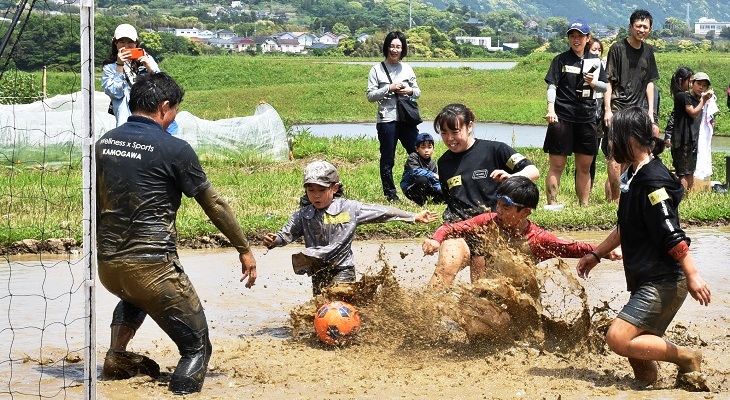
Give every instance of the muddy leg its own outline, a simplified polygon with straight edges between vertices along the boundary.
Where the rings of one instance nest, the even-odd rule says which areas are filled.
[[[443,241],[440,248],[439,255],[436,268],[427,286],[439,289],[450,286],[453,282],[458,272],[468,265],[470,258],[470,251],[464,239],[448,239]]]
[[[631,358],[627,358],[633,370],[635,379],[639,381],[645,382],[650,384],[655,382],[658,378],[658,364],[656,361],[648,360],[642,360]]]

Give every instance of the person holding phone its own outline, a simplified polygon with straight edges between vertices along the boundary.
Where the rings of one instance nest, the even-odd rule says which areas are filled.
[[[605,92],[607,88],[607,77],[599,58],[589,52],[590,27],[583,19],[577,19],[571,22],[567,32],[570,49],[556,56],[553,60],[545,78],[547,85],[547,113],[545,118],[549,124],[547,130],[543,148],[544,152],[549,154],[549,170],[546,177],[547,205],[557,205],[561,177],[566,165],[568,156],[575,153],[575,183],[577,196],[580,206],[588,206],[591,188],[590,166],[598,150],[596,113],[594,96],[595,92]]]
[[[109,111],[115,116],[117,127],[126,122],[131,113],[129,107],[129,98],[132,85],[139,74],[160,72],[158,65],[152,56],[148,54],[140,47],[140,41],[135,28],[129,24],[121,24],[115,30],[114,37],[112,38],[109,56],[103,61],[102,78],[102,87],[111,100]]]

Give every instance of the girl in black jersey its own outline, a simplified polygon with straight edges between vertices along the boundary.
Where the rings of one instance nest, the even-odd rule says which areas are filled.
[[[530,160],[506,144],[496,141],[476,139],[473,135],[475,116],[474,112],[463,104],[448,104],[437,116],[434,121],[434,129],[441,137],[448,150],[438,159],[439,178],[447,207],[443,215],[445,222],[451,222],[465,220],[490,210],[496,210],[497,199],[495,193],[499,183],[513,175],[523,175],[534,181],[539,177],[539,172]],[[441,247],[436,269],[430,281],[429,286],[447,286],[452,283],[457,273],[467,265],[471,265],[471,277],[473,281],[483,275],[484,264],[483,257],[472,257],[468,244],[461,238],[444,240]]]
[[[595,248],[594,253],[583,257],[576,268],[579,276],[585,279],[601,258],[620,245],[622,249],[627,287],[631,294],[628,302],[610,326],[606,335],[606,341],[611,350],[628,359],[637,380],[653,384],[658,378],[658,360],[677,364],[680,385],[691,381],[690,390],[707,390],[701,371],[702,356],[700,351],[674,344],[663,338],[665,331],[683,303],[688,293],[702,305],[708,305],[711,299],[710,289],[699,274],[689,251],[690,240],[680,226],[678,209],[684,190],[676,175],[671,174],[658,156],[664,150],[664,140],[654,136],[652,122],[647,112],[638,106],[617,111],[612,118],[611,153],[616,162],[629,165],[620,178],[620,195],[617,226],[602,243]]]

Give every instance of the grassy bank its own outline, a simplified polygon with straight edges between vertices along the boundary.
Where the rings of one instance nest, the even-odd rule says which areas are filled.
[[[365,95],[367,76],[371,66],[341,64],[344,59],[243,57],[239,56],[175,56],[165,59],[160,65],[163,70],[173,75],[187,91],[182,108],[202,118],[213,119],[250,115],[260,100],[273,104],[287,124],[334,122],[369,122],[374,120],[375,106],[367,102]],[[544,78],[554,54],[535,54],[519,60],[518,66],[511,70],[485,70],[442,68],[415,68],[423,94],[419,102],[424,119],[431,119],[448,103],[461,102],[474,109],[479,121],[522,124],[545,125],[545,87]],[[664,126],[672,106],[669,90],[670,77],[679,65],[687,65],[698,71],[707,72],[712,79],[723,114],[727,114],[725,105],[727,85],[730,81],[730,56],[726,53],[657,53],[657,60],[661,78],[658,83],[662,99],[660,110],[660,126]],[[79,74],[50,73],[48,90],[50,95],[79,91]],[[730,135],[730,120],[723,115],[717,121],[716,134]],[[99,71],[96,87],[101,91]]]
[[[250,115],[260,100],[267,101],[277,109],[288,126],[301,123],[374,121],[375,106],[365,99],[366,78],[371,65],[347,65],[314,58],[208,57],[177,56],[166,59],[160,66],[181,82],[187,93],[182,108],[202,118],[213,119]],[[212,182],[232,205],[247,235],[256,243],[263,233],[277,230],[295,209],[302,191],[301,172],[305,163],[314,158],[327,158],[340,168],[348,197],[375,203],[383,202],[378,170],[378,143],[374,140],[353,140],[317,138],[304,134],[296,138],[295,162],[273,163],[256,160],[217,161],[205,154],[201,158]],[[553,54],[539,54],[523,59],[515,69],[489,71],[468,69],[420,68],[416,71],[423,94],[420,103],[424,119],[432,119],[444,105],[453,102],[463,102],[474,109],[480,121],[526,124],[544,124],[545,104],[545,86],[543,79]],[[67,167],[28,167],[24,164],[4,167],[0,173],[0,206],[3,210],[3,222],[0,228],[0,245],[28,238],[81,237],[81,173],[78,164]],[[577,208],[570,163],[562,180],[560,201],[566,204],[565,211],[556,213],[536,210],[533,216],[535,222],[552,229],[610,228],[614,223],[616,206],[605,202],[602,184],[606,177],[604,159],[599,157],[597,180],[590,207]],[[716,133],[730,134],[730,126],[724,106],[724,86],[730,79],[730,60],[726,54],[663,54],[657,54],[661,77],[659,85],[662,92],[667,94],[671,73],[680,65],[688,65],[711,75],[723,112],[717,120]],[[725,194],[697,193],[689,196],[680,206],[684,221],[700,224],[725,223],[730,220],[730,205]],[[177,226],[182,238],[191,238],[216,232],[194,200],[186,199],[181,209]],[[362,227],[360,236],[421,237],[431,232],[437,225],[382,224]],[[49,79],[49,95],[79,91],[79,75],[52,73]],[[539,149],[522,149],[537,164],[542,176],[538,182],[544,203],[544,179],[548,159]],[[714,180],[725,182],[725,154],[714,154]],[[662,126],[672,105],[665,94],[661,108],[660,121]],[[399,148],[395,176],[399,180],[406,154]],[[445,150],[442,143],[437,143],[435,158]],[[415,212],[417,207],[407,202],[402,207]],[[422,124],[422,131],[432,131],[432,127]],[[431,207],[440,214],[443,205]]]
[[[302,169],[313,158],[326,158],[339,167],[344,184],[346,196],[366,202],[380,203],[384,201],[378,173],[378,142],[374,140],[332,138],[317,138],[303,134],[297,138],[294,151],[295,161],[274,163],[257,160],[220,161],[206,154],[200,155],[210,179],[232,206],[246,234],[257,245],[264,233],[278,230],[295,210],[302,193]],[[5,167],[0,174],[0,183],[6,194],[0,198],[0,206],[5,211],[3,224],[0,228],[0,245],[28,238],[81,237],[81,172],[76,164],[69,168],[49,168]],[[568,165],[561,184],[560,201],[567,205],[563,212],[551,212],[538,209],[533,213],[532,220],[545,227],[558,230],[589,229],[608,229],[615,224],[616,205],[605,203],[603,186],[606,176],[603,158],[599,157],[597,180],[589,207],[578,208],[572,178],[572,164]],[[685,223],[700,224],[727,223],[730,219],[730,205],[725,194],[707,193],[695,193],[689,195],[681,205],[680,211]],[[217,232],[194,200],[184,199],[178,218],[178,230],[182,239],[204,236]],[[398,238],[421,238],[431,233],[439,225],[435,223],[428,226],[393,223],[362,226],[358,239],[383,237]],[[542,176],[538,182],[541,192],[540,207],[545,203],[544,178],[548,159],[538,148],[520,149],[537,164]],[[715,154],[715,180],[725,181],[724,156]],[[398,164],[394,170],[396,181],[400,179],[406,154],[399,148],[397,156]],[[398,207],[412,211],[420,210],[415,204],[405,201]],[[441,142],[436,145],[436,157],[446,150]],[[427,207],[440,214],[444,208],[443,204]]]

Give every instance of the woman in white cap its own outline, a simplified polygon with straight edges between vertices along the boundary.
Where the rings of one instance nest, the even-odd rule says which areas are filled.
[[[116,126],[124,124],[131,113],[128,106],[131,87],[135,80],[137,75],[143,73],[155,73],[160,71],[155,59],[139,47],[140,43],[136,30],[131,24],[121,24],[116,28],[111,44],[110,55],[103,61],[102,80],[102,86],[105,92],[112,100],[108,111],[116,117]]]

